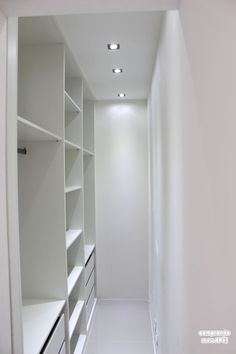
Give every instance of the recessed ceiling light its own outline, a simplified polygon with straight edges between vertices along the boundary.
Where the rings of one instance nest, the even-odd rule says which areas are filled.
[[[124,93],[120,93],[119,92],[118,97],[123,98],[127,95]]]
[[[123,72],[123,69],[121,68],[115,68],[111,71],[113,71],[113,73],[118,74]]]
[[[108,49],[111,50],[116,50],[120,49],[120,44],[116,43],[111,43],[107,45]]]

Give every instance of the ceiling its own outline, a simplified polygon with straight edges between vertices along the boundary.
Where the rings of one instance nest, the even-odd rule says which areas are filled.
[[[146,11],[169,10],[178,8],[181,0],[118,0],[120,1],[114,0],[39,0],[0,0],[0,10],[7,16],[27,16],[48,15],[67,14],[90,13],[105,13],[131,11]]]
[[[158,41],[163,13],[161,12],[145,12],[141,13],[122,13],[61,16],[57,18],[57,22],[66,40],[80,67],[81,71],[87,82],[92,92],[95,99],[102,100],[116,99],[119,92],[126,92],[126,99],[146,99],[148,95],[157,49]],[[116,51],[108,51],[107,44],[111,42],[116,42],[120,44],[120,50]],[[119,74],[113,74],[112,69],[117,67],[123,69],[123,73]]]
[[[154,12],[147,12],[100,14],[69,15],[54,17],[49,16],[39,17],[25,17],[19,19],[19,41],[21,44],[38,43],[66,43],[66,68],[67,76],[83,76],[85,84],[84,87],[85,97],[89,99],[93,98],[97,100],[112,100],[118,98],[118,93],[123,92],[126,94],[126,99],[146,99],[148,96],[157,50],[158,43],[162,20],[164,12],[158,11]],[[116,42],[120,44],[120,50],[116,51],[108,51],[107,44],[111,42]],[[117,67],[123,69],[122,74],[113,74],[112,69]]]
[[[57,21],[63,34],[67,39],[70,49],[74,54],[77,62],[86,81],[85,90],[86,97],[93,97],[99,100],[117,98],[117,92],[125,91],[127,99],[137,99],[146,98],[148,94],[156,53],[161,23],[162,13],[157,11],[178,9],[181,0],[80,0],[0,0],[0,10],[7,16],[30,16],[75,14],[57,17]],[[108,52],[106,46],[109,41],[118,41],[121,46],[120,52]],[[123,68],[124,72],[116,77],[112,72],[112,68],[117,66]],[[37,26],[24,33],[29,33],[29,41],[32,32],[34,36],[38,36]],[[57,37],[57,31],[50,30],[53,36]],[[49,32],[39,30],[41,36]]]

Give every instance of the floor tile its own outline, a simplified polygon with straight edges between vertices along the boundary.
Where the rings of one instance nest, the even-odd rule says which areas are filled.
[[[101,300],[98,301],[92,325],[85,352],[85,354],[154,354],[153,349],[150,323],[148,307],[147,303],[143,301],[119,301]]]

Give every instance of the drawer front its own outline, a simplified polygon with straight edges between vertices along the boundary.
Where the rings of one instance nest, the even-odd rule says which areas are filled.
[[[46,347],[43,353],[46,354],[54,354],[59,353],[63,343],[65,339],[65,326],[64,315],[62,315],[55,329],[52,334]]]
[[[66,354],[66,350],[65,343],[64,343],[59,353],[60,354]]]
[[[86,306],[86,313],[87,323],[88,321],[94,304],[95,298],[95,288],[93,288],[93,289],[90,296],[89,300]]]
[[[85,272],[85,283],[87,284],[89,277],[91,273],[94,268],[95,262],[95,256],[94,251],[90,258],[87,264],[86,263]]]
[[[94,271],[93,271],[85,288],[85,299],[87,304],[88,298],[89,300],[89,296],[94,285],[95,275],[94,276]]]

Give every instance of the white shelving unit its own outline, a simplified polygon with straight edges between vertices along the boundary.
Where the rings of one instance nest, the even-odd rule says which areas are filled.
[[[50,345],[55,354],[63,347],[67,354],[82,354],[88,333],[88,319],[95,302],[95,239],[94,156],[93,101],[87,101],[83,96],[83,81],[78,65],[71,54],[55,20],[49,17],[45,18],[36,18],[21,18],[18,25],[19,33],[18,41],[19,53],[18,62],[14,63],[18,68],[18,110],[15,122],[17,129],[18,160],[19,238],[21,297],[18,302],[22,304],[19,333],[23,332],[24,349],[18,348],[23,354],[43,354]]]
[[[33,44],[22,42],[23,38],[19,37],[18,86],[18,116],[16,120],[18,136],[18,148],[24,148],[24,154],[18,154],[18,188],[19,210],[19,237],[20,245],[22,308],[22,321],[24,354],[39,354],[57,337],[55,347],[59,348],[66,339],[66,333],[61,331],[64,326],[64,319],[67,312],[66,307],[67,285],[65,246],[64,197],[63,128],[63,115],[61,109],[63,105],[63,81],[60,73],[63,68],[63,46],[56,44],[49,45],[42,43]]]

